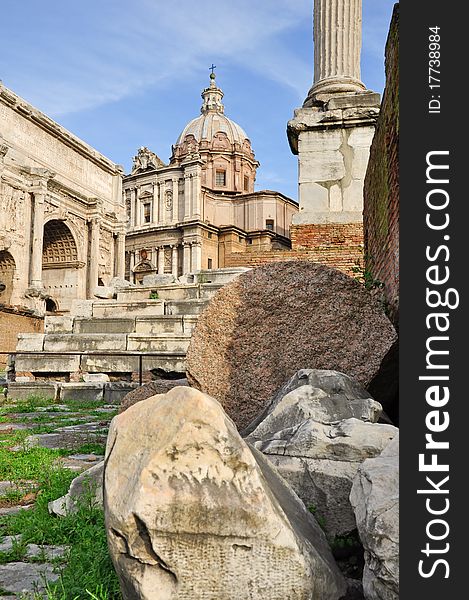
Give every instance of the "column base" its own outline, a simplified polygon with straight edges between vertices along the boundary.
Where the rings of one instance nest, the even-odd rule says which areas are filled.
[[[334,95],[355,94],[366,92],[367,90],[366,86],[359,80],[349,77],[331,77],[314,83],[309,92],[303,106],[306,107],[314,105],[315,102],[320,101],[326,101]]]

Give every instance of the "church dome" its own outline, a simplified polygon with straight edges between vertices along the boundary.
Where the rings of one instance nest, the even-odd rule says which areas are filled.
[[[250,142],[248,137],[242,127],[227,117],[224,113],[224,106],[222,102],[224,94],[222,90],[216,85],[214,72],[210,76],[210,86],[202,91],[203,102],[200,115],[188,123],[179,136],[176,142],[174,149],[183,150],[184,144],[191,141],[198,146],[202,143],[203,146],[212,145],[214,141],[226,140],[231,146],[235,145],[251,152]]]

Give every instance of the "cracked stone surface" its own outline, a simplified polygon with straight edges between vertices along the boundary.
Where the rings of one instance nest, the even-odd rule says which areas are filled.
[[[44,579],[52,582],[58,580],[59,575],[51,564],[47,563],[36,563],[12,562],[6,564],[0,565],[0,587],[14,595],[31,593],[36,590],[41,591],[45,590]]]
[[[154,600],[156,588],[159,598],[189,598],[193,600],[204,600],[209,596],[221,600],[335,600],[343,597],[346,589],[345,582],[334,561],[322,530],[295,494],[259,452],[248,446],[216,400],[192,388],[177,386],[164,395],[155,396],[132,406],[112,420],[107,446],[104,478],[106,527],[111,555],[118,574],[124,599]]]

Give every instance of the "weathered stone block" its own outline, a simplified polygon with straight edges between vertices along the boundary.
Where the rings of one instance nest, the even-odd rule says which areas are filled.
[[[17,372],[27,371],[35,373],[72,373],[79,370],[80,360],[80,356],[69,356],[63,355],[59,356],[45,355],[39,355],[35,356],[19,354],[16,356],[15,367]]]
[[[135,333],[139,334],[154,335],[165,333],[181,334],[185,332],[189,332],[191,327],[196,321],[196,319],[184,316],[179,316],[163,315],[165,316],[145,317],[137,317],[135,325]]]
[[[120,404],[124,397],[129,393],[139,387],[138,383],[124,382],[112,382],[104,385],[104,404]]]
[[[58,391],[59,387],[58,384],[38,382],[9,382],[8,387],[8,399],[21,400],[27,399],[32,396],[39,397],[53,401],[58,400]]]
[[[184,315],[186,314],[197,315],[201,314],[208,304],[208,300],[204,299],[195,299],[191,300],[187,300],[171,301],[166,302],[166,314],[173,315],[180,314]]]
[[[90,351],[125,351],[127,343],[127,334],[110,334],[100,333],[98,334],[84,333],[71,335],[63,334],[49,334],[45,336],[44,347],[45,351],[81,352]]]
[[[135,320],[122,318],[118,319],[107,318],[105,319],[88,319],[76,318],[74,325],[74,333],[103,333],[107,334],[122,333],[130,333],[134,331],[135,325]]]
[[[78,317],[91,318],[93,311],[93,300],[73,300],[70,312],[72,317]]]
[[[42,351],[44,343],[44,334],[34,333],[19,333],[18,336],[18,342],[16,347],[16,351]]]
[[[156,299],[154,300],[149,300],[130,302],[108,301],[105,300],[93,302],[93,318],[132,318],[138,316],[164,314],[164,301]]]
[[[90,401],[102,402],[104,397],[104,383],[84,383],[62,383],[60,393],[61,397],[61,401],[65,402],[70,400],[77,401],[81,401],[85,402]]]
[[[46,316],[44,320],[44,330],[46,334],[61,333],[67,333],[72,332],[73,328],[74,318],[70,316]]]
[[[126,373],[131,373],[138,370],[138,357],[134,356],[81,356],[81,369],[83,372]]]
[[[178,335],[166,334],[159,334],[158,337],[150,336],[143,334],[128,334],[128,345],[127,349],[130,351],[149,352],[175,352],[186,353],[190,342],[190,335]]]
[[[177,387],[163,396],[155,396],[133,406],[113,419],[108,437],[104,477],[104,505],[110,553],[120,580],[123,599],[185,598],[204,600],[210,595],[218,600],[337,600],[345,594],[345,583],[333,559],[322,531],[298,499],[263,457],[241,439],[234,425],[214,399],[188,387]]]

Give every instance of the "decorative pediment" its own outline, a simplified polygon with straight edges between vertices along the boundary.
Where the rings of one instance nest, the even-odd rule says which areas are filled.
[[[131,174],[135,174],[139,172],[144,172],[150,170],[154,170],[161,167],[165,166],[164,162],[154,153],[146,147],[140,147],[137,154],[133,159],[133,165]]]
[[[135,273],[144,272],[152,272],[157,270],[156,268],[150,261],[146,260],[142,260],[141,262],[136,265],[133,269],[134,274]]]

